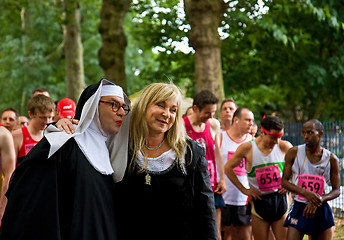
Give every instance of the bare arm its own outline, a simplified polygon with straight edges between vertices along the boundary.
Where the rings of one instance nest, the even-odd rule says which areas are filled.
[[[217,166],[217,169],[220,176],[220,180],[215,190],[213,191],[219,194],[221,194],[225,192],[226,191],[226,187],[224,169],[224,163],[223,158],[220,151],[220,143],[221,135],[220,131],[216,134],[215,139],[215,158]]]
[[[281,181],[282,187],[292,192],[297,193],[301,190],[299,187],[293,184],[289,181],[292,175],[292,167],[294,163],[297,153],[297,147],[292,147],[287,153],[285,157],[285,163],[283,171],[283,173]]]
[[[17,158],[21,147],[23,143],[23,137],[22,130],[20,129],[15,130],[12,134],[14,143],[15,157]]]
[[[220,128],[220,124],[218,120],[214,118],[210,118],[209,121],[211,129],[211,134],[215,144],[215,160],[217,168],[220,178],[220,180],[217,185],[216,189],[214,189],[214,192],[220,194],[224,193],[226,190],[225,178],[224,171],[224,163],[220,150],[220,139],[221,135]]]
[[[279,144],[281,151],[283,155],[284,157],[288,151],[293,147],[291,143],[289,141],[281,140]],[[277,191],[281,194],[285,194],[289,191],[283,187]]]
[[[237,166],[244,157],[245,161],[245,164],[250,166],[253,164],[249,161],[252,161],[252,159],[248,159],[247,155],[251,150],[252,152],[252,146],[251,142],[247,142],[242,144],[241,144],[233,155],[227,162],[225,166],[225,173],[227,176],[238,189],[244,194],[254,198],[255,200],[256,198],[260,199],[260,192],[250,188],[248,189],[243,186],[236,175],[233,169],[233,168]]]
[[[12,136],[10,132],[6,130],[7,131],[2,131],[2,129],[1,128],[0,137],[0,142],[1,162],[1,166],[3,177],[3,182],[1,187],[0,202],[0,225],[1,227],[1,222],[7,202],[7,197],[6,199],[5,193],[7,192],[10,178],[15,168],[15,155],[14,144]]]
[[[322,200],[322,202],[328,201],[337,198],[340,194],[340,183],[339,166],[338,159],[335,155],[331,153],[330,160],[331,169],[330,170],[330,178],[332,189],[328,194],[323,195]]]

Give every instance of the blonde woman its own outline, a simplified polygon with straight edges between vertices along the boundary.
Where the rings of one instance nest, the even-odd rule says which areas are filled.
[[[198,144],[187,137],[183,123],[181,110],[181,94],[179,90],[174,84],[155,83],[146,87],[141,93],[132,109],[131,116],[129,144],[129,163],[123,181],[118,184],[115,190],[115,195],[118,217],[118,230],[120,234],[120,239],[159,239],[170,240],[217,239],[213,193],[211,189],[208,173],[207,162],[204,157],[204,150]]]

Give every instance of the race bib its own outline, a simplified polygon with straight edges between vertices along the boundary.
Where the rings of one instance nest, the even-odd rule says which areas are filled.
[[[306,189],[310,191],[314,192],[322,196],[324,188],[324,178],[323,176],[308,174],[299,174],[298,177],[298,186],[301,188]],[[298,198],[301,200],[307,200],[303,195],[299,194],[298,193]]]
[[[32,143],[30,144],[26,144],[25,147],[25,154],[26,156],[29,152],[37,143]]]
[[[216,171],[214,163],[214,161],[210,160],[208,160],[208,169],[210,180],[210,181],[212,188],[216,185],[217,181],[216,176]]]
[[[268,166],[262,167],[255,169],[256,178],[258,183],[259,190],[263,192],[269,191],[273,191],[281,188],[281,176],[278,165],[272,165]]]
[[[237,166],[233,168],[234,171],[236,175],[244,176],[247,175],[245,167],[245,159],[243,158]],[[227,161],[233,156],[235,152],[229,151],[228,150]]]

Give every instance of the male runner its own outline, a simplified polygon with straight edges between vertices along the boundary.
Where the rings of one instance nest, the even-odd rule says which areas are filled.
[[[283,226],[287,211],[288,206],[286,196],[286,190],[281,187],[281,177],[284,164],[284,157],[286,153],[292,146],[288,141],[281,140],[283,133],[283,123],[277,116],[266,116],[261,122],[261,134],[253,141],[247,142],[240,145],[235,153],[225,166],[225,173],[238,189],[243,193],[250,197],[252,201],[252,229],[255,240],[264,240],[268,239],[270,225],[277,240],[286,239],[287,231]],[[250,187],[248,188],[242,185],[233,169],[245,158],[245,165],[248,175]]]
[[[220,110],[221,110],[220,114],[221,126],[221,130],[225,131],[229,129],[232,124],[233,120],[233,115],[238,106],[237,105],[234,100],[233,98],[229,98],[222,101]]]
[[[15,150],[17,158],[17,166],[28,153],[43,137],[43,132],[49,122],[51,124],[55,109],[55,105],[52,99],[44,95],[40,94],[33,97],[28,101],[28,112],[30,119],[29,123],[27,127],[25,125],[20,129],[15,130],[13,133],[14,142]]]
[[[0,115],[0,124],[6,128],[11,132],[15,130],[17,128],[19,121],[19,112],[15,109],[11,107],[10,107],[3,110],[2,111]]]
[[[322,240],[332,239],[334,222],[331,209],[327,202],[339,196],[340,194],[340,181],[338,161],[337,157],[326,149],[320,146],[321,140],[323,133],[323,127],[320,121],[313,119],[306,122],[301,129],[305,144],[293,147],[288,152],[285,159],[285,163],[282,180],[282,186],[295,194],[294,201],[291,207],[285,224],[288,228],[288,232],[287,239],[292,240],[303,239],[304,234],[310,235],[313,240],[317,239]],[[331,182],[332,190],[327,194],[324,193],[328,182]]]
[[[222,194],[226,206],[222,213],[222,225],[224,225],[224,239],[226,240],[231,238],[240,240],[241,239],[251,240],[251,206],[248,201],[248,196],[244,194],[226,177],[226,185],[227,191]],[[233,113],[233,123],[229,130],[221,132],[221,153],[223,158],[226,163],[235,152],[239,145],[245,142],[252,140],[252,135],[249,133],[253,124],[254,115],[248,108],[240,107]],[[246,170],[245,169],[245,163],[243,159],[239,165],[234,168],[234,171],[242,185],[247,188],[249,187]]]
[[[216,111],[218,100],[214,94],[207,90],[203,90],[194,96],[193,107],[193,112],[191,115],[183,117],[187,133],[189,137],[196,141],[207,150],[205,157],[208,162],[208,167],[211,185],[214,192],[215,203],[219,240],[221,240],[220,228],[221,222],[221,210],[225,205],[221,194],[226,191],[225,177],[223,168],[224,166],[222,157],[220,151],[220,126],[219,121],[213,118]],[[220,176],[220,182],[217,181],[217,171]]]

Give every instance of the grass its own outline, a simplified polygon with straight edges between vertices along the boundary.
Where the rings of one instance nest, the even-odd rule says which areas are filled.
[[[344,219],[335,218],[335,224],[334,235],[333,240],[343,240],[344,238]]]
[[[335,220],[335,224],[333,240],[344,240],[344,219],[337,218],[333,219]],[[308,236],[306,236],[302,239],[304,240],[308,240],[309,239]]]

